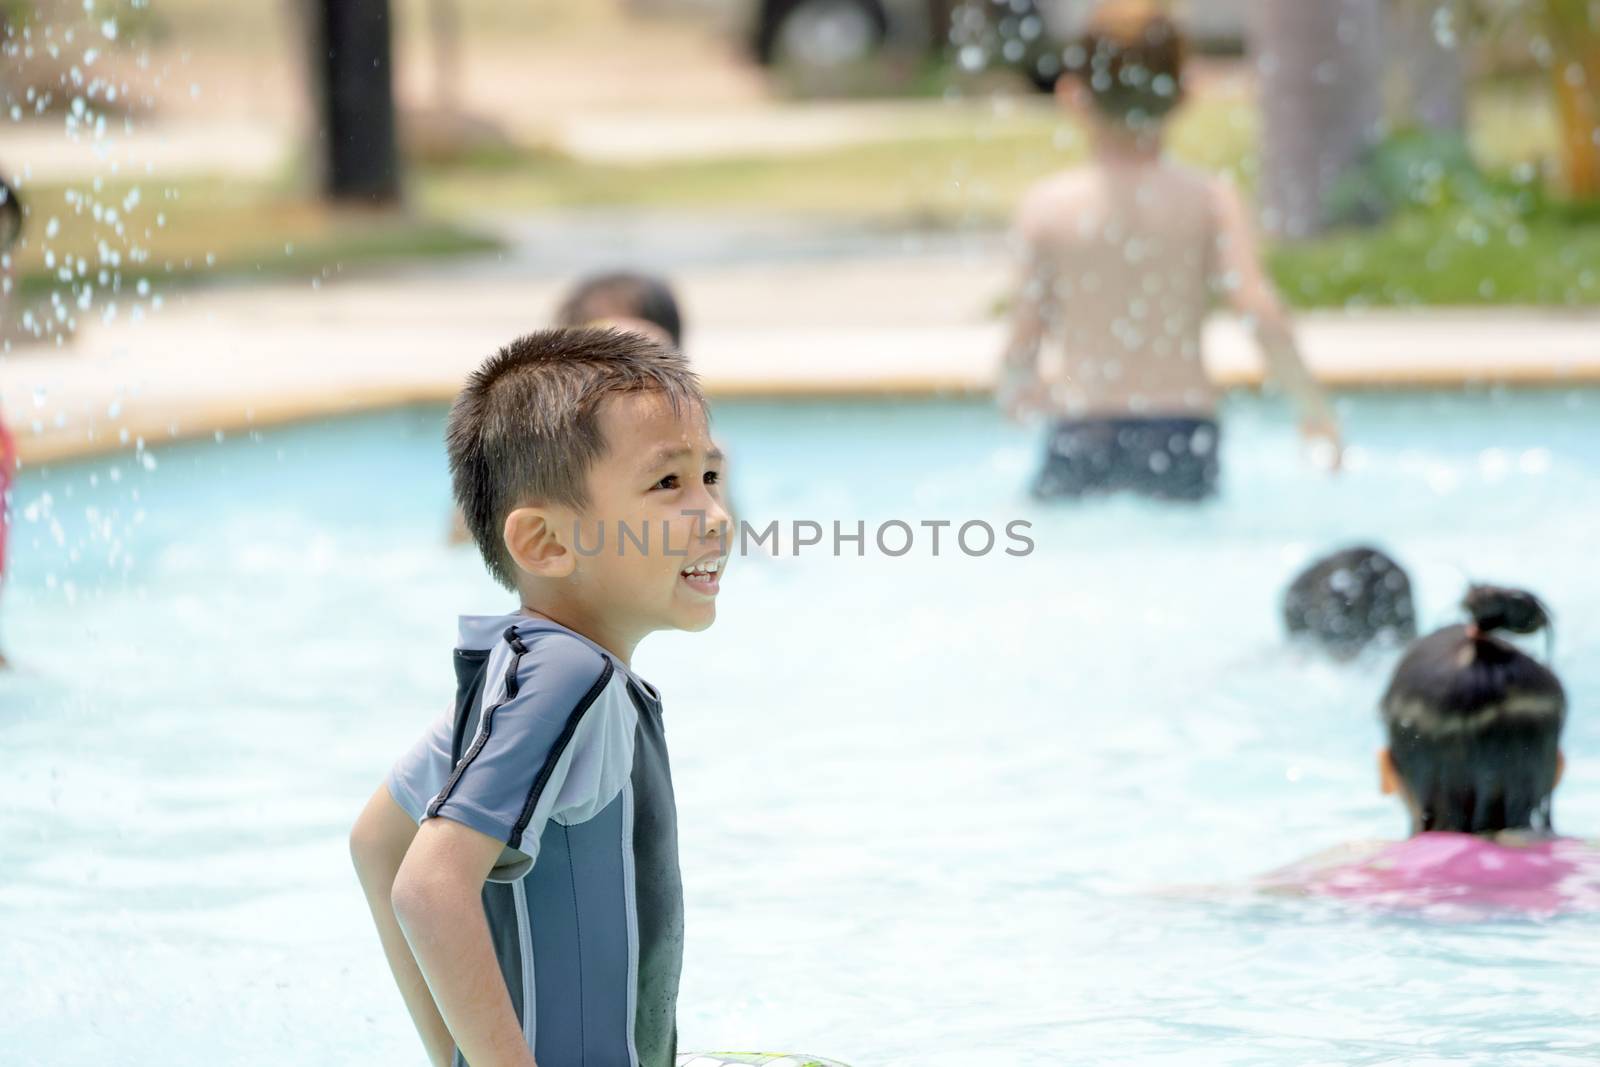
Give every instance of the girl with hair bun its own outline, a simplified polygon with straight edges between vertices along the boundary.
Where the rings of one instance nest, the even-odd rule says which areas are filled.
[[[1552,624],[1546,607],[1529,592],[1490,586],[1473,586],[1462,601],[1470,621],[1436,631],[1414,643],[1397,666],[1380,706],[1388,742],[1378,755],[1380,788],[1402,800],[1409,817],[1412,836],[1400,842],[1344,846],[1265,877],[1262,888],[1404,906],[1515,910],[1545,914],[1577,908],[1600,909],[1600,850],[1592,843],[1555,834],[1551,798],[1565,767],[1559,743],[1567,712],[1566,694],[1554,672],[1499,635],[1547,632]]]

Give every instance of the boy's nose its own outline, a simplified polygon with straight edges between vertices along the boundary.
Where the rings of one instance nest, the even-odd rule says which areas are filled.
[[[724,536],[732,524],[732,518],[726,507],[711,494],[707,492],[706,521],[706,536],[720,538]]]
[[[702,486],[701,492],[702,500],[698,502],[694,510],[702,515],[700,535],[703,539],[723,539],[733,523],[731,515],[716,493],[707,487]]]

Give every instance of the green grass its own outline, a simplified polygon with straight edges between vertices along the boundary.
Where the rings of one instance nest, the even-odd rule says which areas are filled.
[[[1084,159],[1083,132],[1037,100],[996,113],[954,108],[943,129],[911,139],[781,157],[711,159],[632,165],[581,162],[546,152],[425,169],[417,186],[428,209],[447,215],[489,202],[512,211],[621,206],[637,210],[740,211],[816,216],[873,227],[1003,226],[1026,186],[1049,172]],[[1517,304],[1600,306],[1600,215],[1554,204],[1506,178],[1508,170],[1548,155],[1552,143],[1547,104],[1524,87],[1511,85],[1483,90],[1475,102],[1471,155],[1435,157],[1463,167],[1443,185],[1412,191],[1411,168],[1438,147],[1415,137],[1398,137],[1373,166],[1373,179],[1393,212],[1378,226],[1337,230],[1321,238],[1276,246],[1268,252],[1271,271],[1289,303],[1301,307]],[[1180,114],[1168,136],[1172,155],[1202,169],[1231,172],[1248,191],[1254,184],[1258,113],[1244,98],[1215,97],[1194,102]]]
[[[1022,192],[1039,177],[1085,158],[1084,133],[1045,100],[1026,98],[990,107],[970,104],[916,115],[915,137],[786,156],[700,159],[639,165],[582,162],[551,151],[494,150],[451,163],[414,165],[410,210],[379,212],[330,209],[287,181],[251,183],[210,179],[142,186],[140,203],[121,213],[122,233],[90,215],[94,203],[121,209],[135,182],[105,183],[100,190],[35,184],[22,190],[31,212],[24,244],[14,251],[16,274],[25,302],[72,295],[86,282],[127,293],[144,277],[155,287],[247,278],[321,278],[355,267],[491,250],[498,244],[461,221],[487,209],[508,212],[588,208],[807,216],[878,228],[1003,227]],[[1476,108],[1472,153],[1490,172],[1479,173],[1464,152],[1447,183],[1412,197],[1406,176],[1428,144],[1400,141],[1371,168],[1369,187],[1397,208],[1385,223],[1272,249],[1269,266],[1288,300],[1299,307],[1522,303],[1564,306],[1600,305],[1600,218],[1549,204],[1498,174],[1547,150],[1536,99],[1523,90],[1490,93]],[[1258,117],[1248,100],[1224,95],[1199,99],[1183,109],[1169,133],[1172,155],[1205,170],[1233,172],[1248,189],[1253,183]],[[102,239],[123,261],[108,269],[102,261]],[[55,237],[43,232],[51,218],[58,220]]]
[[[1039,177],[1083,159],[1086,144],[1082,131],[1042,101],[1029,101],[995,112],[980,108],[953,109],[933,130],[912,138],[789,155],[667,161],[638,165],[576,161],[553,152],[538,152],[422,168],[417,175],[420,197],[429,210],[448,215],[490,203],[501,209],[524,211],[619,206],[635,209],[732,210],[818,216],[879,226],[1003,225],[1022,192]],[[1254,117],[1232,100],[1198,102],[1175,123],[1171,143],[1176,156],[1208,169],[1239,169],[1254,139]]]
[[[1446,305],[1600,306],[1600,223],[1576,220],[1553,210],[1524,220],[1489,219],[1469,211],[1404,215],[1377,229],[1339,232],[1317,240],[1276,247],[1270,255],[1271,271],[1288,301],[1299,307]]]
[[[280,183],[261,183],[217,178],[154,183],[134,181],[24,185],[19,191],[28,213],[22,239],[12,253],[19,276],[47,286],[59,280],[48,258],[82,257],[98,266],[103,257],[100,245],[123,255],[122,274],[155,278],[166,275],[230,277],[243,274],[312,275],[332,266],[415,256],[427,257],[496,248],[498,244],[460,223],[410,209],[379,210],[333,207]],[[95,207],[117,211],[117,218],[93,216]]]
[[[284,184],[201,178],[173,183],[117,182],[25,185],[20,191],[28,212],[23,238],[11,252],[18,295],[17,318],[30,308],[54,317],[52,301],[73,305],[86,286],[92,286],[97,306],[108,291],[131,300],[172,287],[234,280],[330,277],[350,268],[490,251],[500,247],[499,242],[455,221],[410,210],[341,209],[324,205]]]
[[[1576,205],[1551,199],[1533,168],[1520,166],[1508,172],[1485,169],[1461,140],[1420,130],[1392,135],[1364,164],[1344,176],[1331,201],[1345,219],[1382,218],[1381,224],[1360,228],[1347,227],[1310,241],[1282,244],[1270,253],[1271,270],[1290,301],[1299,306],[1394,306],[1456,304],[1518,304],[1582,306],[1600,305],[1600,204]]]

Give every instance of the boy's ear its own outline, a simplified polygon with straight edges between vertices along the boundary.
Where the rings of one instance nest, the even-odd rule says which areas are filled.
[[[563,535],[565,525],[560,521],[559,510],[532,506],[514,509],[507,515],[503,529],[504,542],[513,561],[521,569],[537,577],[548,578],[565,578],[574,571],[575,555]]]
[[[1377,758],[1378,764],[1380,792],[1387,796],[1397,794],[1400,790],[1400,779],[1388,747],[1379,750]]]
[[[1552,782],[1551,787],[1552,791],[1558,786],[1564,774],[1565,767],[1566,763],[1564,753],[1558,750],[1556,757],[1554,780]]]

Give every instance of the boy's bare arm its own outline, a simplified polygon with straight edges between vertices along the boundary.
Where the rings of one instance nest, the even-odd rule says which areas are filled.
[[[422,823],[394,881],[392,899],[395,916],[457,1047],[474,1067],[535,1067],[533,1054],[527,1045],[499,967],[482,905],[482,886],[504,848],[502,841],[447,818],[432,818]]]
[[[1289,319],[1272,283],[1264,272],[1255,233],[1242,200],[1230,182],[1218,181],[1214,187],[1220,285],[1231,307],[1249,321],[1270,373],[1298,404],[1306,436],[1323,437],[1338,447],[1337,420],[1319,383],[1311,374],[1301,357]]]
[[[1010,418],[1019,418],[1034,408],[1042,406],[1042,391],[1038,369],[1039,351],[1048,328],[1044,305],[1047,298],[1045,279],[1030,250],[1025,256],[1014,293],[1014,303],[1006,346],[1002,356],[997,395],[1000,405]]]
[[[432,1065],[450,1067],[455,1045],[396,919],[391,901],[395,878],[418,829],[407,813],[396,803],[385,786],[380,786],[359,816],[349,838],[352,859],[376,925],[385,956]]]

